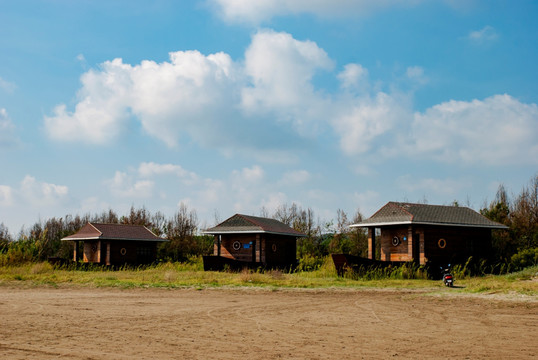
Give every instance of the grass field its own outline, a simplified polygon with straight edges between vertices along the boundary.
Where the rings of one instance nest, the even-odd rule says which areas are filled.
[[[16,266],[8,266],[0,267],[0,286],[77,286],[131,288],[198,288],[237,287],[292,288],[407,288],[413,289],[443,288],[442,282],[437,280],[393,278],[380,275],[366,278],[356,277],[338,277],[332,262],[328,257],[323,266],[314,271],[285,272],[275,271],[209,272],[204,272],[200,258],[186,263],[165,263],[147,267],[119,269],[114,271],[100,267],[82,269],[74,267],[56,268],[48,263],[32,263]],[[456,278],[454,292],[491,294],[496,293],[506,294],[510,293],[534,296],[538,296],[538,265],[519,272],[503,275],[490,275],[475,277]]]

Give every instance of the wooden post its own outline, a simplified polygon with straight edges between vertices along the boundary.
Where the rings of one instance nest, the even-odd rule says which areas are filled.
[[[424,233],[421,233],[420,236],[419,244],[420,264],[425,266],[427,259],[425,255],[425,254]]]
[[[376,239],[375,238],[375,228],[373,227],[369,227],[368,230],[368,258],[374,260],[375,260],[375,247],[376,249],[375,243]]]
[[[260,234],[256,234],[255,247],[255,261],[259,263],[261,262],[261,247]]]
[[[106,265],[111,265],[110,256],[110,242],[107,242],[106,245]]]
[[[413,261],[417,260],[413,258],[413,246],[415,242],[415,240],[413,237],[413,229],[411,225],[409,225],[408,230],[407,240],[408,252],[408,261]]]
[[[76,262],[78,261],[78,241],[73,241],[74,246],[73,261]]]

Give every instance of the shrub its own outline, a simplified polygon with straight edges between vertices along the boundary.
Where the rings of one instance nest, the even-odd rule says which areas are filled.
[[[516,254],[511,257],[511,264],[515,270],[520,270],[531,266],[538,265],[538,248],[533,248],[531,249],[525,249],[520,251]]]
[[[305,254],[299,259],[299,263],[297,269],[299,271],[312,271],[316,270],[322,265],[324,261],[324,257],[315,257],[309,254]]]

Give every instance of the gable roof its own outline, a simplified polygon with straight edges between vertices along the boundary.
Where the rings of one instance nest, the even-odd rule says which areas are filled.
[[[394,202],[389,202],[369,218],[359,223],[351,225],[351,227],[367,227],[393,225],[410,224],[435,225],[469,227],[473,227],[497,229],[507,229],[506,226],[491,220],[471,209],[466,207],[405,203]]]
[[[75,234],[62,238],[63,241],[72,240],[120,240],[143,241],[163,242],[168,240],[158,237],[151,231],[144,226],[138,225],[112,224],[89,223],[84,226]]]
[[[235,215],[226,220],[214,227],[205,230],[204,233],[209,234],[249,233],[267,233],[300,237],[304,237],[306,235],[277,220],[273,219],[237,214]]]

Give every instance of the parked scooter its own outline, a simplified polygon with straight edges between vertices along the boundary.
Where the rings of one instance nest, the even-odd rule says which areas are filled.
[[[453,287],[454,281],[455,281],[453,276],[450,272],[450,264],[448,264],[447,268],[445,268],[441,267],[442,273],[442,277],[444,285],[448,287]]]

